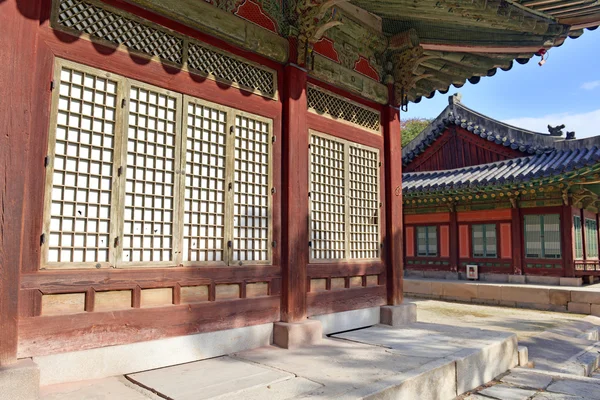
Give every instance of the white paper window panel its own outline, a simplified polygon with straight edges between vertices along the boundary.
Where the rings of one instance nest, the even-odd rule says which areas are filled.
[[[311,228],[311,258],[321,260],[342,259],[346,257],[346,231],[345,212],[346,202],[345,195],[346,185],[344,167],[345,145],[340,142],[316,135],[311,135],[310,158],[310,194],[311,214],[310,218]]]
[[[190,101],[187,105],[186,116],[186,136],[184,142],[186,158],[185,165],[184,215],[183,250],[183,261],[192,262],[226,262],[225,251],[225,195],[227,133],[226,135],[227,112]]]
[[[378,151],[357,147],[348,145],[349,159],[348,163],[349,171],[349,180],[350,188],[349,192],[350,236],[350,259],[370,259],[379,257],[379,215],[380,211],[379,204],[379,156]]]
[[[241,115],[235,115],[235,135],[233,193],[234,200],[233,209],[233,245],[232,262],[259,261],[269,261],[270,215],[270,197],[269,166],[271,137],[269,123]]]
[[[48,263],[98,263],[109,262],[112,179],[114,164],[115,129],[116,125],[117,82],[111,78],[61,65],[58,98],[56,106],[56,123],[54,135],[53,171],[51,193],[49,236],[46,259]]]
[[[121,259],[123,263],[154,262],[166,262],[173,261],[176,190],[176,174],[178,158],[176,153],[178,98],[168,93],[148,87],[132,85],[129,90],[129,108],[126,141],[126,174],[125,181],[123,238]]]

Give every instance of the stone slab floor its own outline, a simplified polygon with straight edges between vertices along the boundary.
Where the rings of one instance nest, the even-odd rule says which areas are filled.
[[[425,322],[447,324],[452,324],[463,327],[472,327],[489,330],[497,330],[516,333],[520,343],[525,339],[539,334],[547,330],[559,327],[577,321],[581,321],[585,315],[504,307],[479,305],[433,300],[407,298],[406,302],[416,302],[418,311],[418,321]]]
[[[483,381],[488,383],[462,395],[458,399],[482,400],[539,399],[600,399],[600,370],[586,372],[585,368],[597,367],[600,348],[595,348],[600,320],[581,315],[416,299],[406,299],[417,303],[419,322],[409,329],[394,330],[377,326],[372,328],[338,334],[317,346],[294,350],[286,350],[270,347],[193,363],[96,381],[42,387],[42,400],[175,399],[179,400],[216,398],[227,399],[359,398],[371,398],[430,399],[434,393],[444,393],[443,398],[450,399],[449,392],[460,393],[458,371],[448,371],[449,361],[461,359],[492,340],[505,339],[514,334],[529,348],[529,359],[536,363],[536,369],[517,368],[502,376],[491,375]],[[426,378],[407,385],[405,395],[385,396],[385,389],[414,378],[426,371],[436,371]],[[483,368],[474,364],[476,372]],[[443,379],[446,374],[454,379]]]
[[[206,360],[90,382],[42,387],[42,400],[170,399],[186,400],[219,399],[223,400],[254,399],[351,399],[374,398],[433,399],[451,400],[458,394],[489,381],[517,364],[516,336],[510,333],[427,323],[416,323],[396,329],[380,325],[336,335],[310,346],[287,350],[271,346]]]
[[[515,368],[508,373],[481,387],[476,390],[463,395],[457,398],[463,400],[559,400],[600,400],[600,379],[561,374],[539,372],[534,369]]]

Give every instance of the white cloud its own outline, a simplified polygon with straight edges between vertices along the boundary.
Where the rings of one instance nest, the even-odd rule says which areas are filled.
[[[592,90],[598,87],[600,87],[600,80],[595,80],[597,81],[592,81],[584,83],[581,87],[582,88],[586,90]]]
[[[577,114],[573,113],[551,114],[546,116],[518,118],[506,120],[504,122],[513,126],[538,132],[544,133],[548,132],[547,128],[548,124],[553,126],[565,124],[566,128],[562,132],[571,131],[575,131],[577,138],[582,138],[600,135],[600,109],[590,112]]]

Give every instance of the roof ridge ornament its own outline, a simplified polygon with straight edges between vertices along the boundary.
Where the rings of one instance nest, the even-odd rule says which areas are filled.
[[[552,136],[559,137],[563,136],[563,131],[562,131],[565,127],[565,125],[563,124],[552,127],[552,126],[548,124],[548,131],[551,137]]]
[[[459,92],[456,93],[448,97],[449,105],[460,104],[462,99],[462,94]]]

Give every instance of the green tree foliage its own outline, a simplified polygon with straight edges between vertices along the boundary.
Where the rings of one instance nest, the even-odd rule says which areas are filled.
[[[405,120],[401,120],[402,146],[405,146],[427,127],[433,120],[433,118],[409,118]]]

